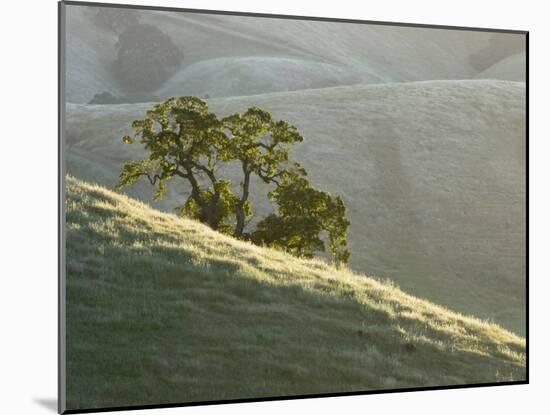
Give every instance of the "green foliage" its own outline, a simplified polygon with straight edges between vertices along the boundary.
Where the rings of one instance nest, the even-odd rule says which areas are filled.
[[[225,229],[228,216],[228,208],[235,200],[228,183],[217,179],[215,175],[215,168],[220,159],[224,160],[229,158],[227,136],[222,132],[221,123],[213,113],[209,112],[206,103],[195,97],[170,98],[162,104],[156,105],[146,113],[144,120],[136,120],[132,124],[140,143],[143,144],[149,155],[148,160],[130,162],[125,164],[120,175],[119,189],[133,184],[142,177],[146,177],[152,185],[157,187],[156,198],[163,198],[167,181],[177,176],[189,182],[191,189],[189,197],[180,210],[216,229]],[[129,144],[134,143],[134,137],[124,136],[123,142]]]
[[[235,204],[235,197],[231,190],[229,180],[218,180],[216,188],[219,193],[219,197],[216,193],[216,191],[211,188],[204,190],[200,190],[200,197],[207,205],[208,212],[212,214],[215,219],[216,226],[213,228],[227,234],[231,234],[232,228],[230,218],[233,212],[233,207]],[[189,197],[183,206],[175,210],[181,215],[200,221],[204,223],[208,223],[208,215],[205,211],[197,202],[196,198]]]
[[[128,162],[123,167],[117,189],[132,185],[142,178],[146,178],[156,188],[155,199],[163,198],[168,180],[175,178],[184,179],[190,187],[189,197],[177,210],[179,214],[202,222],[219,231],[243,239],[249,239],[256,243],[275,247],[306,257],[326,250],[325,239],[335,263],[347,263],[350,255],[347,249],[347,230],[350,223],[346,217],[346,210],[342,199],[312,187],[306,177],[307,173],[299,164],[290,162],[289,157],[292,145],[303,140],[296,127],[284,121],[274,121],[270,113],[255,107],[249,108],[246,112],[233,114],[220,120],[209,109],[205,102],[196,97],[176,97],[156,105],[146,113],[146,118],[132,122],[135,135],[122,137],[125,144],[133,144],[137,139],[145,148],[149,156],[146,160]],[[273,189],[268,194],[269,199],[278,206],[277,211],[259,222],[254,232],[248,233],[244,231],[253,215],[253,207],[249,197],[252,176],[256,176]],[[229,163],[238,164],[243,172],[239,186],[233,186],[229,180],[218,176],[218,166]]]
[[[325,251],[325,243],[321,238],[323,233],[328,235],[329,250],[335,262],[340,263],[347,263],[351,254],[347,249],[347,231],[350,223],[346,216],[346,210],[342,198],[338,196],[334,197],[326,192],[316,189],[310,185],[306,178],[294,174],[285,176],[284,182],[269,193],[269,198],[278,205],[277,213],[270,215],[258,223],[256,230],[250,237],[256,243],[275,246],[300,256],[311,257],[315,251]]]

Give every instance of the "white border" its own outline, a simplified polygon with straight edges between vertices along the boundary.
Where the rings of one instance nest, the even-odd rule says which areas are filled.
[[[1,325],[2,329],[1,360],[3,393],[0,405],[2,413],[53,414],[51,407],[57,392],[57,155],[57,5],[55,0],[20,0],[3,3],[1,33],[2,49],[2,139],[0,148],[3,190],[0,205],[1,237]],[[304,413],[340,413],[441,414],[487,413],[514,414],[526,412],[542,413],[547,406],[546,397],[550,375],[547,326],[549,285],[546,238],[549,233],[550,198],[547,193],[549,130],[547,94],[550,68],[547,50],[550,38],[544,1],[478,1],[464,0],[459,2],[390,0],[367,2],[344,0],[333,2],[277,0],[254,1],[250,0],[144,0],[128,1],[120,0],[119,3],[330,17],[463,26],[504,28],[530,31],[530,115],[531,135],[530,140],[531,299],[531,385],[522,386],[380,395],[199,407],[133,412],[143,414],[209,414]]]

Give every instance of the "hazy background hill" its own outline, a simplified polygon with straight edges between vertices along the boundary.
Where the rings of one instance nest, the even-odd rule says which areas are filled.
[[[313,184],[344,197],[352,223],[350,234],[353,270],[395,280],[405,290],[460,311],[493,320],[522,335],[525,330],[525,86],[524,38],[519,35],[237,17],[153,12],[140,12],[141,21],[159,26],[181,49],[186,57],[174,75],[150,94],[160,99],[175,95],[209,96],[208,103],[220,116],[257,105],[298,126],[306,141],[295,149],[296,158],[309,169]],[[124,161],[144,157],[140,146],[125,146],[120,142],[130,122],[143,114],[153,104],[85,105],[95,94],[106,91],[121,97],[131,92],[119,85],[109,69],[116,54],[117,33],[97,29],[86,7],[70,7],[69,11],[67,71],[67,171],[78,177],[112,186]],[[181,201],[185,187],[171,189],[166,200],[153,206],[169,211]],[[152,191],[145,183],[127,191],[134,196],[147,201]],[[268,209],[260,197],[255,196],[260,211]]]
[[[142,22],[154,25],[170,36],[186,55],[180,70],[163,86],[152,92],[161,99],[176,95],[225,96],[243,95],[362,83],[396,82],[475,78],[485,70],[510,56],[524,51],[524,37],[512,34],[372,25],[181,13],[147,11],[138,13]],[[100,27],[92,20],[93,8],[72,6],[68,9],[67,48],[67,101],[86,104],[97,93],[108,91],[116,95],[123,92],[108,70],[116,55],[117,34]],[[496,79],[519,80],[524,70],[524,62],[519,62],[512,73],[494,73]]]

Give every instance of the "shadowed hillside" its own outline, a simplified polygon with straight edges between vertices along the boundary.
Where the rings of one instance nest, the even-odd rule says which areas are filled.
[[[295,157],[309,170],[312,182],[329,191],[343,196],[351,219],[350,237],[353,269],[393,280],[408,291],[460,311],[491,319],[520,334],[525,330],[525,120],[524,112],[525,90],[523,82],[485,81],[442,81],[327,88],[303,91],[208,100],[212,109],[221,116],[256,105],[272,112],[275,118],[285,119],[297,126],[306,140],[296,149]],[[125,146],[121,141],[131,121],[142,116],[151,104],[89,106],[69,105],[67,117],[67,169],[75,176],[113,186],[123,162],[144,157],[139,145]],[[175,183],[165,201],[154,206],[170,211],[182,201],[188,189]],[[128,193],[143,200],[149,200],[152,193],[150,185],[143,183]],[[269,207],[259,194],[265,191],[256,185],[255,204],[262,215]]]
[[[68,177],[66,190],[67,308],[67,409],[73,409],[259,397],[492,382],[525,380],[525,341],[498,326],[461,315],[405,293],[391,285],[342,269],[338,270],[319,260],[302,260],[280,252],[251,245],[220,234],[200,224],[160,212],[127,197]]]
[[[497,62],[481,72],[475,77],[479,79],[504,79],[514,81],[520,81],[524,82],[526,78],[526,54],[524,52],[509,56]]]

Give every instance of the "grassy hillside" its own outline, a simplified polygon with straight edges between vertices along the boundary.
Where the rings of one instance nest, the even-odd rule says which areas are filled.
[[[198,223],[156,211],[141,203],[103,188],[68,177],[66,191],[67,313],[67,385],[68,409],[272,396],[518,380],[525,379],[525,340],[495,325],[462,315],[407,294],[395,287],[345,269],[337,270],[318,260],[301,260],[277,251],[257,247],[217,233]]]
[[[327,88],[208,100],[210,106],[219,116],[257,105],[298,126],[305,140],[296,149],[294,157],[308,169],[313,183],[344,198],[351,219],[350,238],[353,269],[392,279],[409,292],[460,311],[491,319],[521,335],[525,332],[525,87],[523,83],[499,81],[477,80],[473,81],[439,81]],[[68,105],[67,110],[67,170],[76,177],[113,186],[123,162],[144,157],[142,147],[123,145],[121,140],[131,121],[142,116],[152,104],[128,104],[124,105]],[[154,205],[169,212],[183,200],[188,187],[173,182],[165,201]],[[134,197],[148,201],[152,193],[150,184],[144,182],[128,191]],[[262,195],[265,190],[257,185],[253,189],[259,218],[269,207]]]

